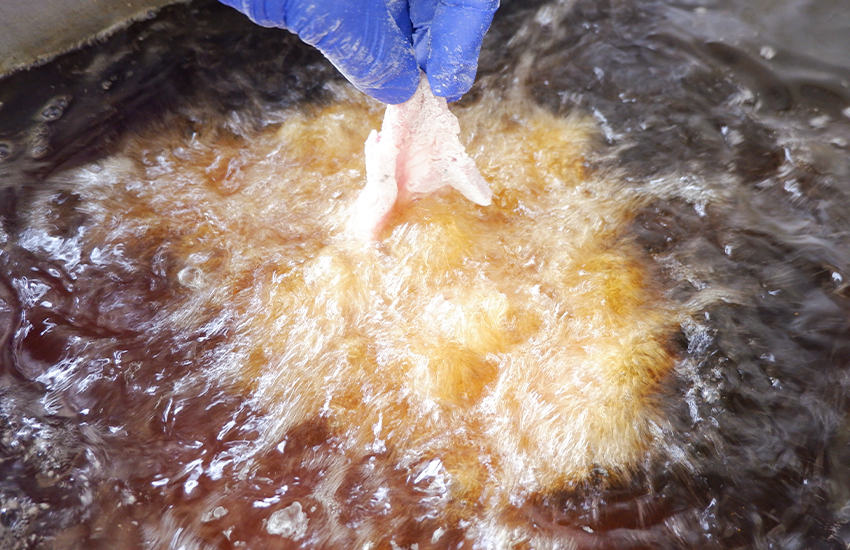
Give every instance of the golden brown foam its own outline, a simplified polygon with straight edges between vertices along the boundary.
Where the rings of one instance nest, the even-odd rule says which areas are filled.
[[[109,161],[80,188],[97,228],[89,237],[94,245],[123,243],[130,253],[164,264],[175,295],[162,320],[170,329],[214,332],[222,338],[215,354],[204,358],[207,377],[246,393],[269,416],[263,436],[272,448],[294,429],[320,420],[326,422],[352,461],[371,455],[410,471],[413,478],[433,459],[448,476],[450,501],[445,514],[469,515],[475,502],[487,507],[582,480],[596,467],[624,475],[652,443],[653,424],[659,420],[653,397],[673,361],[668,342],[675,320],[647,269],[643,253],[623,231],[637,204],[612,181],[586,176],[582,160],[594,130],[585,119],[560,119],[545,112],[487,100],[469,108],[456,107],[466,148],[494,189],[494,205],[480,208],[453,191],[420,199],[394,215],[377,243],[366,246],[343,234],[350,207],[365,181],[362,146],[370,129],[380,126],[380,107],[344,91],[333,105],[290,114],[285,123],[245,137],[212,127],[188,127],[184,123],[128,142],[125,155]]]

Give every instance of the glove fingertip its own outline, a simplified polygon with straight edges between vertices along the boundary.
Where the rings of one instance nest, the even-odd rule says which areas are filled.
[[[384,103],[391,104],[397,104],[405,102],[412,97],[416,90],[418,85],[418,72],[413,70],[401,74],[394,78],[376,87],[361,88],[363,91],[375,99]]]
[[[477,66],[460,68],[456,73],[438,72],[433,72],[433,74],[428,74],[429,85],[436,96],[443,97],[449,102],[453,102],[458,100],[466,93],[470,90],[474,82]]]

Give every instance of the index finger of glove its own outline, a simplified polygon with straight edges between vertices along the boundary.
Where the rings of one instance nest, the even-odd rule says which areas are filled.
[[[342,2],[331,0],[313,4],[302,11],[294,9],[287,13],[287,27],[296,32],[303,41],[316,47],[339,69],[346,78],[360,90],[385,103],[400,103],[410,98],[418,86],[419,70],[415,60],[408,25],[407,33],[400,28],[395,19],[397,14],[390,11],[384,2]]]

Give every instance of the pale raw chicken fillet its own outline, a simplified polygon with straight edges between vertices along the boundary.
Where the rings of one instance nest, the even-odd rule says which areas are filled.
[[[446,100],[433,95],[426,78],[423,74],[418,89],[408,102],[397,105],[388,105],[380,134],[373,130],[366,141],[365,150],[367,182],[354,205],[350,229],[355,236],[366,240],[376,238],[386,222],[395,204],[403,205],[420,196],[448,186],[453,187],[474,203],[484,206],[491,204],[492,191],[458,139],[460,129],[458,120],[448,109]]]

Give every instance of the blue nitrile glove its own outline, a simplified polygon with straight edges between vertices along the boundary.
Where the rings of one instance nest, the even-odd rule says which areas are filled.
[[[413,27],[413,41],[416,59],[420,67],[426,72],[430,86],[435,95],[456,101],[471,88],[475,78],[481,45],[500,0],[409,0],[410,19]]]
[[[360,90],[385,103],[400,103],[410,98],[418,85],[419,66],[426,71],[433,92],[454,101],[468,91],[474,80],[481,43],[498,5],[499,0],[220,0],[225,4],[237,9],[262,26],[283,28],[294,32],[306,43],[316,47]]]

